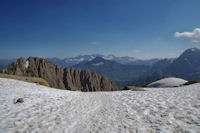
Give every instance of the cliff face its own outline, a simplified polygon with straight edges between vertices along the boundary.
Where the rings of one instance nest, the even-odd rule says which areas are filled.
[[[73,90],[90,91],[110,91],[117,90],[117,88],[114,83],[109,80],[109,79],[105,77],[101,77],[101,76],[95,73],[88,70],[84,70],[80,71],[73,68],[65,68],[64,71],[64,81],[63,79],[66,88],[69,89]]]
[[[15,62],[10,65],[5,69],[4,68],[3,73],[17,75],[22,76],[39,77],[45,79],[49,84],[52,87],[63,89],[65,89],[65,87],[63,83],[63,69],[60,67],[44,59],[40,58],[35,58],[31,57],[26,60],[25,58],[21,58],[19,59]]]
[[[48,82],[50,86],[56,88],[72,90],[91,91],[111,91],[119,89],[115,86],[115,84],[105,77],[101,77],[101,76],[95,73],[88,70],[84,70],[80,71],[73,68],[68,68],[62,69],[61,67],[54,64],[44,59],[40,58],[35,58],[31,57],[26,60],[25,58],[21,58],[16,61],[3,70],[3,73],[15,75],[24,76],[39,77],[44,79]]]

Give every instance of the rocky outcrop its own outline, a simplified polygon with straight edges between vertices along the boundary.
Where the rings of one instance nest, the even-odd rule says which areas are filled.
[[[101,76],[95,73],[88,70],[84,70],[80,71],[73,68],[66,68],[64,69],[54,64],[53,63],[41,58],[37,58],[29,57],[28,59],[22,58],[19,59],[15,62],[10,65],[5,69],[3,69],[3,73],[21,76],[39,77],[44,79],[48,82],[50,86],[56,88],[72,90],[91,91],[113,91],[118,89],[112,81],[105,77],[101,77]]]
[[[19,59],[15,62],[10,65],[5,69],[4,68],[3,73],[15,75],[21,76],[38,77],[45,79],[49,84],[52,87],[63,89],[65,89],[65,87],[63,83],[63,69],[60,67],[46,60],[41,58],[36,58],[30,57],[26,60],[25,58],[21,58]]]
[[[66,88],[69,89],[73,90],[90,91],[112,91],[117,90],[117,88],[114,83],[109,80],[109,79],[105,77],[101,77],[101,76],[95,73],[88,70],[84,70],[80,71],[73,68],[65,68],[64,71],[64,81],[63,79]]]

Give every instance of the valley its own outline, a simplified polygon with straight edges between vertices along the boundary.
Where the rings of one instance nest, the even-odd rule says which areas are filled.
[[[200,79],[200,49],[196,48],[191,48],[186,50],[177,58],[154,59],[148,60],[139,60],[132,57],[117,57],[113,55],[104,56],[96,54],[97,55],[89,55],[66,58],[62,60],[58,58],[47,58],[47,60],[59,66],[64,67],[68,67],[75,68],[79,70],[83,70],[88,69],[93,72],[95,72],[101,76],[105,76],[114,81],[117,86],[122,87],[126,85],[142,86],[165,75],[168,75],[185,79],[186,80],[195,80]],[[7,67],[9,64],[4,63]]]

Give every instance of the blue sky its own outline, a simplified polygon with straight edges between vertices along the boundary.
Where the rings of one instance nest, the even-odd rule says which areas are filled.
[[[200,0],[14,0],[0,0],[0,58],[26,57],[30,56],[47,57],[66,57],[87,54],[113,54],[117,56],[130,56],[143,59],[147,59],[157,57],[161,58],[168,57],[175,57],[188,48],[195,47],[200,48],[200,42],[197,37],[196,40],[181,34],[187,32],[193,33],[196,28],[200,28]],[[175,35],[176,32],[180,33],[180,37]]]

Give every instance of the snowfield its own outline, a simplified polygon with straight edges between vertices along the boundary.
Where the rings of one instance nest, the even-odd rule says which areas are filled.
[[[0,132],[6,133],[7,132],[34,132],[45,133],[49,132],[56,133],[62,132],[71,133],[90,133],[88,132],[111,133],[120,132],[124,133],[128,132],[133,133],[139,132],[139,133],[162,132],[166,133],[177,132],[188,132],[195,133],[200,132],[200,84],[196,84],[184,87],[170,88],[146,88],[147,91],[126,91],[104,92],[74,92],[44,87],[36,84],[9,79],[4,79],[0,78]],[[24,103],[13,104],[13,100],[21,97],[24,99]]]
[[[146,86],[151,87],[171,87],[180,86],[188,82],[188,81],[185,80],[180,78],[170,77],[168,78],[164,78],[151,83],[148,85]]]

